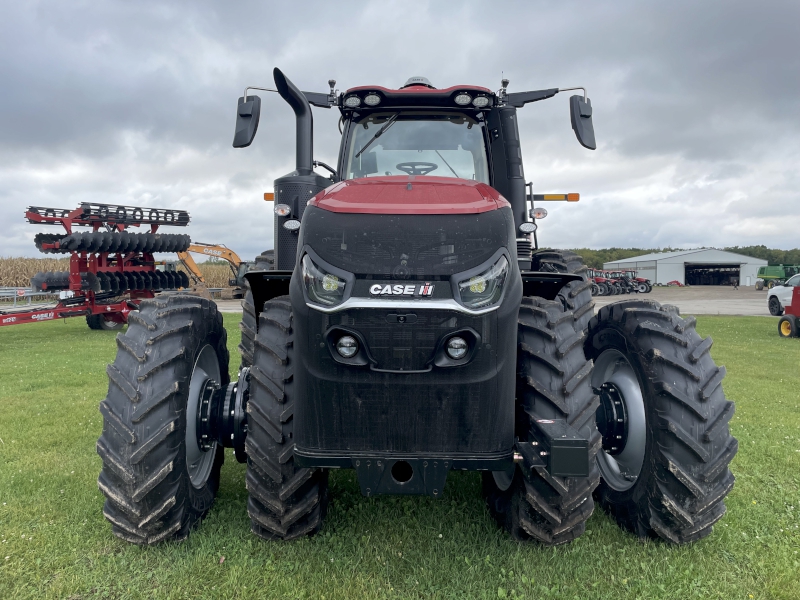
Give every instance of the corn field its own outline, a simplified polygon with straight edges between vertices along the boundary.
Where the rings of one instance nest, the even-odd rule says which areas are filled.
[[[0,257],[0,287],[29,287],[31,278],[39,271],[69,271],[69,258],[8,258]],[[226,263],[200,263],[198,266],[206,280],[206,286],[214,288],[221,288],[228,287],[228,281],[232,276],[230,268]],[[180,264],[177,269],[186,271]]]

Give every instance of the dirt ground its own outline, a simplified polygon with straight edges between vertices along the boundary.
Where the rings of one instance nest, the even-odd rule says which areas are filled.
[[[654,287],[651,294],[598,297],[594,299],[597,308],[613,302],[639,297],[646,299],[652,299],[665,304],[672,304],[678,306],[682,314],[707,315],[730,315],[769,316],[766,299],[767,290],[758,291],[753,287],[742,287],[737,291],[728,286],[694,286],[681,288],[677,287]],[[235,313],[241,312],[240,300],[216,300],[221,312]]]

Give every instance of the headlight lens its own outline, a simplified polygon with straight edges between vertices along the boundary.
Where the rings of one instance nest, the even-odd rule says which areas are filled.
[[[309,300],[315,303],[327,306],[333,306],[343,302],[346,285],[346,280],[336,275],[327,272],[312,261],[309,255],[306,254],[303,258],[301,264],[302,268],[303,282]]]
[[[502,296],[503,286],[507,278],[509,266],[507,259],[503,256],[484,272],[461,281],[457,285],[461,301],[466,306],[474,309],[487,307],[499,302]]]

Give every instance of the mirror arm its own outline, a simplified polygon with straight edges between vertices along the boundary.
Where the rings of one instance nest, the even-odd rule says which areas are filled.
[[[301,92],[306,98],[308,102],[314,106],[322,108],[329,108],[335,104],[335,95],[315,92]],[[244,96],[246,99],[248,90],[258,90],[279,93],[277,89],[249,86],[245,88]]]
[[[338,175],[337,171],[325,163],[320,161],[314,160],[313,162],[313,166],[316,167],[321,167],[327,170],[332,174],[334,178],[338,179]]]
[[[584,102],[588,101],[587,100],[587,92],[585,88],[583,87],[572,87],[568,88],[562,88],[558,89],[559,92],[581,90],[583,91]]]

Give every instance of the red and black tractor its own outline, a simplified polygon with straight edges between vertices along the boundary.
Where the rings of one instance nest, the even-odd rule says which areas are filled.
[[[652,290],[652,285],[650,280],[639,276],[635,270],[626,270],[621,272],[632,287],[633,291],[640,293],[650,293]]]
[[[592,296],[602,296],[613,295],[616,293],[616,289],[605,271],[589,268],[587,271],[587,276],[592,285],[591,290]]]
[[[98,484],[106,497],[104,512],[116,535],[139,545],[181,539],[210,511],[219,483],[224,448],[232,447],[237,460],[247,463],[248,510],[254,534],[279,541],[314,534],[322,527],[330,499],[328,480],[331,470],[354,469],[363,495],[414,494],[442,498],[450,470],[481,471],[483,495],[494,518],[516,539],[557,546],[580,536],[597,502],[631,533],[682,543],[704,538],[725,512],[723,500],[735,482],[728,466],[738,447],[727,426],[734,410],[720,386],[726,371],[710,358],[711,339],[698,336],[693,318],[681,319],[677,308],[639,299],[614,303],[594,314],[586,267],[575,253],[536,248],[523,168],[516,111],[566,90],[554,89],[513,93],[472,85],[438,88],[417,76],[398,89],[363,85],[338,94],[330,80],[330,93],[304,93],[275,68],[275,88],[296,115],[296,170],[275,181],[274,251],[262,255],[260,270],[249,271],[241,330],[241,365],[236,381],[229,381],[226,332],[213,302],[179,293],[145,301],[130,317],[109,375],[108,395],[100,404],[105,426],[96,448],[104,461]],[[312,106],[339,109],[342,135],[338,163],[334,168],[313,160]],[[260,117],[260,98],[246,91],[238,102],[234,147],[252,143]],[[581,145],[595,149],[591,104],[584,92],[569,98],[572,126]],[[330,178],[314,173],[316,165],[330,171]]]

